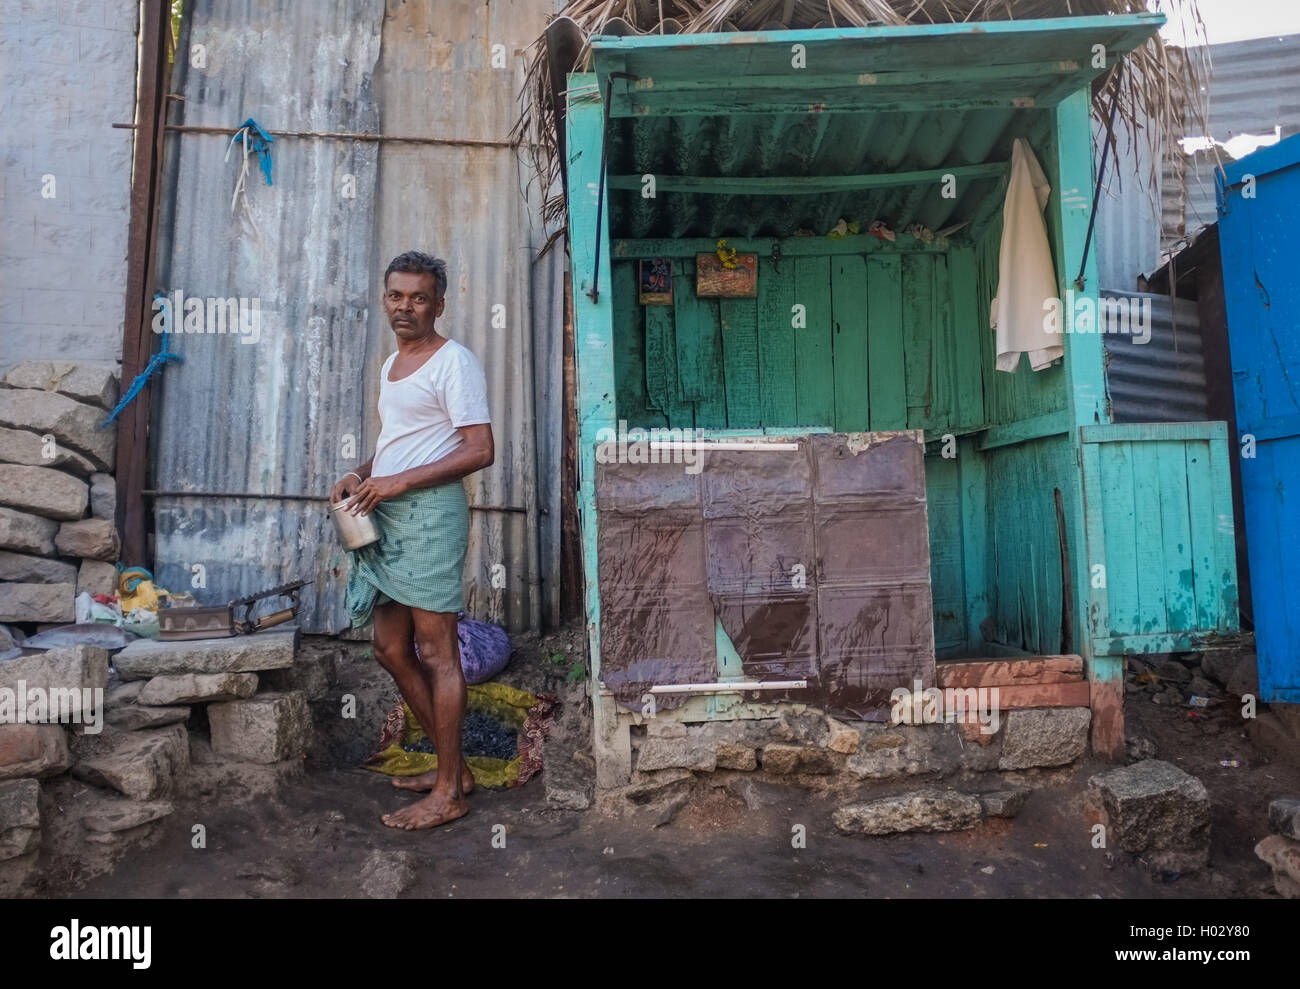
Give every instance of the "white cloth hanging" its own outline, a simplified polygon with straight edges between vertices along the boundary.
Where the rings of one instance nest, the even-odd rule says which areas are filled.
[[[1041,370],[1063,355],[1061,337],[1045,328],[1045,300],[1057,298],[1058,289],[1043,211],[1049,199],[1051,187],[1028,142],[1018,137],[1013,144],[1009,182],[1003,210],[1003,227],[999,255],[999,282],[990,317],[996,332],[997,370],[1015,372],[1022,354],[1027,352],[1033,371]]]

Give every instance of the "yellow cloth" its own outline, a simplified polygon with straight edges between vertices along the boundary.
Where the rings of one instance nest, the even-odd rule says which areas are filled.
[[[119,586],[119,603],[123,614],[128,615],[137,608],[144,608],[151,611],[157,611],[159,606],[159,594],[153,583],[148,580],[139,581],[131,591],[126,591],[124,585],[127,579],[124,574]]]
[[[392,776],[414,776],[436,769],[438,757],[433,753],[407,751],[403,746],[417,745],[426,735],[407,705],[402,703],[404,726],[401,738],[392,742],[367,763],[365,768]],[[517,730],[523,727],[529,709],[537,703],[538,698],[527,692],[495,682],[467,686],[467,713],[483,714]],[[482,756],[465,756],[476,785],[492,788],[504,788],[512,785],[519,780],[521,756],[517,755],[511,760]]]

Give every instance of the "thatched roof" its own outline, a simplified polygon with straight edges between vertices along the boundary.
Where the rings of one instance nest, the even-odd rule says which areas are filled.
[[[565,212],[556,128],[556,98],[563,90],[563,73],[584,70],[589,66],[589,38],[599,34],[700,33],[734,30],[770,30],[1019,20],[1148,12],[1157,2],[1144,0],[571,0],[556,17],[571,19],[583,40],[572,66],[554,64],[555,51],[548,54],[545,37],[539,38],[529,49],[527,75],[514,137],[530,149],[541,184],[551,195],[543,210],[547,222],[562,223]],[[1189,131],[1203,130],[1207,114],[1204,89],[1209,70],[1206,45],[1187,51],[1168,45],[1158,35],[1128,58],[1126,70],[1120,76],[1117,113],[1134,141],[1143,139],[1152,150],[1149,174],[1135,177],[1155,188],[1161,153],[1173,147]],[[1113,70],[1094,83],[1094,113],[1104,121],[1109,114],[1114,89]],[[1187,14],[1195,25],[1201,26],[1196,0],[1165,0],[1159,5],[1167,14]]]

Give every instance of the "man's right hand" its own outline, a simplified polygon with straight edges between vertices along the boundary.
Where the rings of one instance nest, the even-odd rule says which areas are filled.
[[[355,474],[349,473],[337,482],[331,490],[330,497],[331,504],[336,504],[352,496],[360,486],[362,482]]]

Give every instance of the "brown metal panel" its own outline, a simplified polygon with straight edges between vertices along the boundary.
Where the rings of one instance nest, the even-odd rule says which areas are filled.
[[[765,679],[808,679],[810,688],[763,696],[822,704],[835,713],[877,720],[886,715],[892,690],[934,683],[934,640],[921,433],[822,434],[799,438],[797,451],[709,451],[701,474],[689,474],[678,464],[598,463],[596,485],[603,680],[630,707],[651,684],[703,682],[716,678],[715,616],[739,653],[746,676]],[[606,444],[599,459],[612,459],[618,448]]]
[[[700,503],[700,483],[698,474],[686,472],[681,463],[616,462],[621,459],[640,459],[640,455],[649,456],[646,445],[641,443],[638,454],[631,453],[634,444],[629,444],[621,450],[616,443],[602,443],[596,448],[597,478],[595,501],[598,512],[615,511],[631,513],[644,510],[666,508],[693,509],[697,521]]]
[[[701,478],[705,518],[744,517],[776,514],[791,506],[810,507],[812,494],[812,475],[806,439],[800,438],[799,450],[709,451],[704,456]]]
[[[740,655],[745,676],[763,679],[805,678],[817,673],[817,629],[816,602],[811,573],[815,554],[810,507],[745,518],[713,518],[705,520],[708,572],[708,588],[715,614]]]
[[[808,442],[800,440],[798,450],[708,451],[701,476],[708,567],[708,587],[716,616],[738,652],[745,676],[763,679],[798,679],[817,675],[817,627],[815,594],[812,583],[815,555],[812,519],[813,476]]]
[[[927,686],[934,682],[934,639],[922,433],[821,434],[810,438],[817,479],[815,491],[815,530],[817,541],[817,607],[821,663],[819,686],[826,709],[846,716],[879,720],[887,714],[890,693],[898,687],[912,688],[917,679]]]
[[[601,649],[600,679],[622,705],[640,709],[642,695],[656,684],[709,682],[717,678],[713,614],[705,585],[704,530],[700,513],[697,476],[686,474],[681,465],[608,462],[617,448],[609,443],[598,460],[596,473],[598,578],[601,591],[600,633]],[[667,709],[684,703],[685,696],[663,695],[656,698],[657,707]]]

